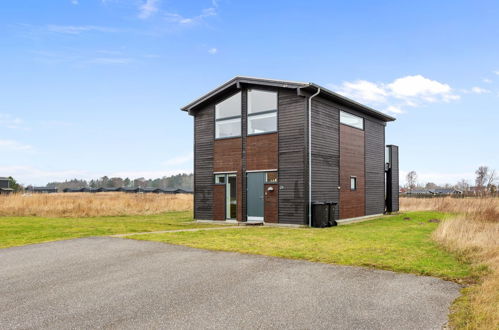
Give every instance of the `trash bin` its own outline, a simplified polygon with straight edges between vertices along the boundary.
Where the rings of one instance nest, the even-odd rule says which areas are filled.
[[[328,205],[323,202],[315,201],[313,202],[312,203],[312,227],[321,228],[323,228],[327,226],[328,220]]]
[[[331,201],[326,201],[325,203],[328,207],[328,216],[327,227],[336,226],[337,226],[337,223],[335,218],[336,214],[336,210],[337,202]]]

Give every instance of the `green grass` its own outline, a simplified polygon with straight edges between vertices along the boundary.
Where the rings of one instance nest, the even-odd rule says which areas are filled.
[[[431,240],[430,234],[439,224],[427,222],[431,219],[442,219],[445,214],[434,212],[413,212],[395,216],[387,217],[355,224],[324,229],[300,228],[263,227],[206,231],[137,235],[129,238],[135,239],[156,241],[205,249],[257,254],[287,258],[346,265],[371,267],[388,270],[434,276],[460,282],[469,279],[473,272],[470,266],[444,250]],[[412,220],[403,220],[408,216]]]
[[[0,217],[0,248],[10,247],[43,242],[81,237],[130,233],[207,227],[212,226],[207,224],[198,224],[192,221],[192,212],[171,212],[163,214],[136,216],[114,216],[79,218],[55,218],[33,217]]]

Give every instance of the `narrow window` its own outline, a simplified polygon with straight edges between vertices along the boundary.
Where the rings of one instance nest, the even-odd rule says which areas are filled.
[[[353,191],[357,189],[357,178],[353,176],[351,176],[350,179],[350,189]]]
[[[215,107],[215,138],[237,137],[241,135],[241,92],[239,92],[219,103]]]
[[[340,123],[360,129],[364,130],[364,122],[363,118],[359,117],[343,111],[340,111]]]
[[[252,89],[248,90],[248,91],[248,125],[247,134],[251,135],[275,132],[277,131],[277,92]]]

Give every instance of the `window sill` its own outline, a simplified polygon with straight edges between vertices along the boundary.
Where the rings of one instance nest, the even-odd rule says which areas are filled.
[[[259,133],[247,134],[247,136],[256,136],[260,135],[273,134],[278,133],[277,129],[276,131],[274,131]]]

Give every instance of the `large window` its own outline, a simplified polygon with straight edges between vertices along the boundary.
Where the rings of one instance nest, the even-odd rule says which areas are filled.
[[[248,127],[247,131],[248,135],[267,133],[277,131],[277,93],[269,91],[250,89],[248,92]]]
[[[215,105],[215,121],[216,125],[215,134],[215,138],[219,138],[236,137],[241,135],[241,93],[239,92],[234,95]]]
[[[364,130],[364,122],[363,118],[359,117],[343,111],[340,111],[340,123],[357,128]]]

